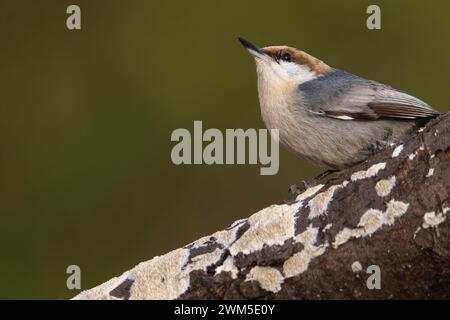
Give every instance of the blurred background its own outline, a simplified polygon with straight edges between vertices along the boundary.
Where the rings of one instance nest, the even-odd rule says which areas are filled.
[[[321,171],[280,149],[280,172],[274,176],[260,176],[259,165],[173,165],[170,158],[170,151],[175,144],[170,141],[171,132],[178,127],[193,130],[193,120],[203,120],[203,128],[263,128],[257,96],[255,65],[236,38],[242,36],[261,46],[283,44],[300,48],[334,66],[370,79],[381,81],[417,96],[442,111],[449,111],[450,40],[450,1],[384,1],[346,0],[282,1],[146,1],[142,0],[74,1],[23,1],[0,0],[0,40],[0,215],[0,299],[68,299],[80,292],[66,288],[66,267],[73,264],[81,266],[81,288],[87,289],[120,274],[139,263],[229,226],[234,220],[246,217],[268,205],[286,200],[289,185],[314,176]],[[66,27],[66,7],[74,3],[81,7],[82,31],[69,31]],[[382,30],[368,30],[366,9],[369,4],[379,4],[382,14]]]

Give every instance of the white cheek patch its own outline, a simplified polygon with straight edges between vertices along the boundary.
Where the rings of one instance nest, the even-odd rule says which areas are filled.
[[[300,65],[292,62],[280,61],[279,63],[273,62],[272,65],[273,70],[282,78],[289,81],[295,80],[301,83],[317,78],[317,75],[313,72],[308,67],[304,65]]]

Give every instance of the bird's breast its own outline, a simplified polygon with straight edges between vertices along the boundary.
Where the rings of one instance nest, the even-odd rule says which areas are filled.
[[[268,129],[279,129],[281,135],[281,132],[288,123],[290,118],[291,107],[294,102],[295,96],[296,84],[292,82],[274,80],[270,82],[262,80],[258,80],[258,91],[262,117]]]
[[[296,84],[288,83],[284,83],[273,86],[262,83],[258,85],[259,97],[262,117],[268,129],[279,129],[279,141],[281,145],[291,152],[315,164],[328,169],[334,169],[333,163],[335,163],[334,154],[339,153],[341,142],[337,136],[330,134],[328,119],[317,117],[308,112],[301,95],[298,93]]]

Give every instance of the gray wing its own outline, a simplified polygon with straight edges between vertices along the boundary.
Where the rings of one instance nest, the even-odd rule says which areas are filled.
[[[377,82],[364,79],[339,70],[335,70],[326,75],[305,83],[299,86],[299,90],[302,92],[304,99],[308,100],[308,105],[312,107],[311,111],[318,114],[344,120],[353,120],[357,119],[372,120],[383,118],[414,119],[435,117],[440,113],[424,102],[417,98],[388,86]]]

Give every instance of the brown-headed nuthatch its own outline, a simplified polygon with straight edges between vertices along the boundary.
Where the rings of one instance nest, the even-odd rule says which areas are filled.
[[[332,172],[343,170],[367,159],[371,154],[382,146],[390,143],[402,141],[417,128],[440,113],[424,102],[410,95],[383,84],[362,78],[347,72],[332,68],[320,60],[300,50],[285,46],[271,46],[260,49],[245,39],[239,38],[240,42],[255,57],[257,72],[258,91],[262,117],[268,129],[279,129],[279,142],[286,148],[295,154],[327,170],[312,181],[316,182]]]

